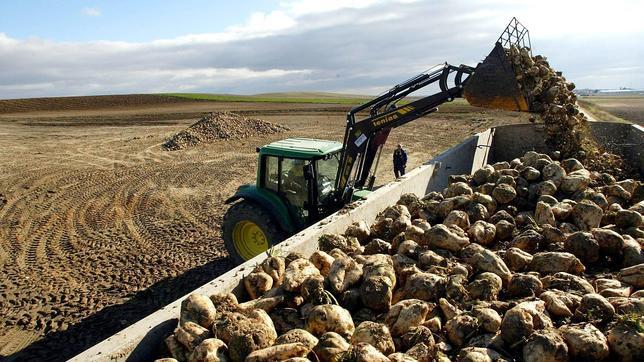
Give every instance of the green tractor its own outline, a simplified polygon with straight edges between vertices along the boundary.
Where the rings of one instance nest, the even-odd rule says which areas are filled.
[[[259,148],[257,180],[255,184],[242,186],[225,202],[232,205],[224,217],[222,231],[225,244],[232,258],[239,262],[247,261],[288,237],[338,210],[354,200],[366,197],[373,188],[378,164],[385,143],[391,130],[438,110],[439,105],[463,96],[471,105],[517,111],[529,111],[527,97],[521,90],[516,80],[513,67],[506,54],[506,49],[512,46],[523,47],[530,45],[528,32],[514,17],[486,59],[475,68],[464,65],[456,66],[444,63],[395,86],[380,96],[349,111],[343,143],[303,138],[292,138],[275,142]],[[430,85],[437,86],[439,91],[428,96],[406,98],[412,94]],[[358,114],[364,118],[357,120]]]
[[[272,143],[259,148],[257,180],[255,184],[243,185],[237,191],[226,203],[235,202],[226,214],[223,227],[223,238],[230,254],[239,262],[247,260],[265,251],[271,246],[336,210],[332,207],[335,187],[335,180],[339,165],[342,148],[342,144],[338,142],[303,138],[290,138]]]

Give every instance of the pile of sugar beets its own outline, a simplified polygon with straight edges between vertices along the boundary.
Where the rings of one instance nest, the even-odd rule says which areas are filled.
[[[190,295],[182,304],[179,326],[165,341],[172,358],[181,361],[492,361],[644,360],[644,219],[644,183],[635,179],[616,180],[612,175],[588,170],[576,159],[557,160],[558,152],[550,155],[530,152],[514,160],[485,166],[471,175],[453,175],[443,192],[432,192],[420,199],[412,194],[403,195],[396,205],[383,210],[371,226],[357,221],[343,235],[327,234],[319,238],[319,249],[308,258],[294,253],[282,257],[273,252],[243,280],[249,300],[241,302],[233,295]]]

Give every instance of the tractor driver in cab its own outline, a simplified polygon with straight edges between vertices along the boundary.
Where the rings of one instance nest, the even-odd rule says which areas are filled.
[[[304,176],[304,171],[305,161],[301,159],[291,159],[292,165],[284,176],[284,192],[286,197],[293,207],[302,208],[304,207],[304,203],[307,199],[307,187],[306,180]]]

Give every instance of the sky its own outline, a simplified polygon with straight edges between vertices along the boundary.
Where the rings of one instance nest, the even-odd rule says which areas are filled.
[[[295,91],[320,91],[359,94],[378,94],[396,84],[439,63],[476,65],[487,55],[511,18],[515,16],[529,29],[534,53],[547,56],[551,64],[580,88],[644,88],[644,23],[640,18],[644,11],[644,1],[630,0],[593,1],[425,0],[183,0],[179,1],[125,0],[0,0],[0,99],[52,96],[142,93],[189,92],[244,94]]]

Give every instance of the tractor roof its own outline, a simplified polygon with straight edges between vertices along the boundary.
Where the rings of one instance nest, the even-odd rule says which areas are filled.
[[[290,138],[278,141],[277,141],[261,147],[260,152],[262,154],[298,158],[315,158],[336,152],[342,149],[342,143],[334,141],[304,138]]]

